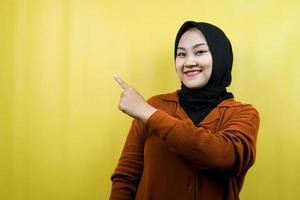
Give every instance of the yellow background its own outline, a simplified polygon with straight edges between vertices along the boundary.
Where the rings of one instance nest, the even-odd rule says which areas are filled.
[[[107,199],[110,191],[110,178],[119,157],[130,123],[131,119],[117,110],[117,106],[121,90],[111,77],[116,72],[147,98],[156,94],[173,91],[180,86],[174,70],[173,53],[174,38],[179,27],[185,20],[208,21],[221,27],[231,40],[234,50],[233,82],[229,90],[235,94],[236,99],[253,104],[260,111],[261,123],[257,147],[257,163],[248,173],[240,199],[249,200],[291,200],[300,198],[299,184],[300,180],[300,116],[300,64],[299,60],[300,46],[300,1],[246,0],[230,0],[226,1],[208,0],[185,1],[181,0],[154,0],[148,1],[126,0],[0,0],[0,200],[98,200]]]

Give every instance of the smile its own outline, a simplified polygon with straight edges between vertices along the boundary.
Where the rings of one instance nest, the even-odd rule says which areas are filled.
[[[201,70],[189,70],[191,71],[187,71],[183,73],[189,77],[195,76],[201,73],[203,71]]]

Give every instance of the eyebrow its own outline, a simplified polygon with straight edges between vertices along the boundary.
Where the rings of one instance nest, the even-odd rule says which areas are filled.
[[[194,44],[193,48],[196,48],[203,45],[208,45],[205,43],[200,43],[195,45]],[[176,48],[179,49],[185,50],[185,48],[181,47]]]

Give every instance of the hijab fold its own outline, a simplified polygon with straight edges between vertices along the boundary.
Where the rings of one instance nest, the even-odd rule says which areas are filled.
[[[174,55],[176,60],[177,47],[181,37],[185,32],[191,28],[196,28],[202,32],[206,40],[213,59],[212,73],[210,78],[207,84],[203,88],[197,89],[191,89],[187,87],[182,83],[181,85],[181,89],[179,92],[179,102],[187,114],[196,126],[210,113],[210,111],[213,109],[224,100],[231,98],[233,98],[233,93],[227,92],[226,87],[230,86],[231,80],[231,73],[233,58],[232,48],[229,40],[223,31],[219,28],[209,23],[202,22],[186,21],[180,28],[176,36],[175,43],[175,50]]]

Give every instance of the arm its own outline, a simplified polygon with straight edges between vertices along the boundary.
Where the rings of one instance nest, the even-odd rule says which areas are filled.
[[[143,153],[145,139],[143,134],[144,124],[140,121],[134,120],[131,127],[128,135],[118,164],[111,178],[112,182],[112,188],[110,196],[110,200],[130,200],[135,198],[135,194],[142,174],[143,168],[143,161],[144,151]]]
[[[124,90],[119,105],[119,109],[130,116],[146,122],[146,129],[150,128],[158,137],[165,141],[171,150],[187,159],[197,167],[201,169],[216,169],[222,171],[227,170],[231,173],[238,174],[248,169],[255,162],[256,143],[257,133],[259,125],[259,116],[256,110],[250,105],[245,105],[238,108],[216,133],[212,133],[203,127],[197,127],[193,125],[191,121],[177,119],[162,111],[156,109],[145,101],[142,96],[125,82],[118,77],[114,77]]]
[[[151,115],[146,124],[153,132],[167,144],[172,151],[182,156],[189,161],[199,169],[216,169],[221,171],[226,170],[237,174],[249,168],[255,162],[256,140],[259,123],[259,116],[256,110],[252,106],[248,105],[240,108],[233,113],[230,119],[226,121],[217,133],[212,133],[204,128],[194,126],[191,121],[184,120],[180,120],[171,116],[163,111],[159,110],[152,115]]]

